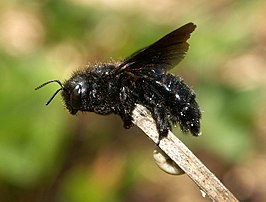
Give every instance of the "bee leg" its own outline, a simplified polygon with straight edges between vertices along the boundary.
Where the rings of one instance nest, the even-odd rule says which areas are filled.
[[[126,87],[125,86],[121,88],[119,96],[120,100],[120,104],[121,103],[118,108],[118,113],[122,119],[124,128],[128,129],[132,127],[133,126],[133,122],[132,113],[135,107],[135,102],[130,95],[130,90]]]
[[[156,124],[157,130],[159,133],[159,140],[158,138],[157,147],[160,143],[160,141],[163,137],[167,137],[169,129],[170,129],[170,124],[167,118],[167,113],[166,113],[164,108],[160,106],[161,107],[156,107],[152,110],[152,114]]]
[[[130,113],[126,110],[122,110],[124,111],[120,111],[119,114],[123,122],[123,127],[127,129],[131,128],[133,125],[132,120],[133,122],[132,116],[131,118],[131,113]]]
[[[160,143],[160,140],[164,137],[166,137],[170,128],[170,124],[168,120],[168,112],[166,107],[165,106],[165,99],[161,93],[157,90],[153,83],[148,83],[144,81],[142,84],[142,88],[143,88],[145,102],[144,105],[145,106],[149,109],[152,114],[152,116],[155,121],[158,133],[159,133],[159,138],[157,143],[157,147]]]

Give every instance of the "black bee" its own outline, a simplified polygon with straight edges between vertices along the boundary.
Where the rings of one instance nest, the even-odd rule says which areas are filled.
[[[170,121],[174,125],[178,124],[183,132],[189,132],[196,136],[200,135],[200,123],[201,113],[199,107],[195,99],[196,95],[183,81],[181,77],[165,72],[178,64],[185,56],[189,46],[187,41],[196,27],[193,23],[189,23],[168,34],[156,42],[136,52],[122,62],[101,64],[97,64],[93,66],[89,66],[83,70],[79,70],[74,73],[71,78],[62,83],[58,80],[52,80],[45,83],[36,88],[36,90],[50,83],[55,82],[61,86],[48,101],[46,105],[50,103],[57,93],[61,91],[63,100],[66,107],[73,116],[79,111],[94,112],[98,114],[107,115],[112,113],[117,114],[121,117],[124,123],[124,127],[128,129],[133,125],[132,120],[132,112],[137,104],[141,104],[149,109],[156,123],[157,129],[159,133],[159,140],[167,135],[171,127]]]

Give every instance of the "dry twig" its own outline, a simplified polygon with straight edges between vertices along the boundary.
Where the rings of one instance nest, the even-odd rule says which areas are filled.
[[[236,202],[238,201],[234,196],[220,181],[188,148],[171,132],[169,130],[168,136],[162,139],[159,146],[162,151],[166,154],[187,174],[198,186],[201,191],[214,201],[219,202],[224,202],[222,201],[231,202]],[[155,123],[151,116],[149,111],[144,107],[138,104],[136,108],[133,113],[134,124],[140,128],[150,139],[156,143],[158,142],[158,135]]]

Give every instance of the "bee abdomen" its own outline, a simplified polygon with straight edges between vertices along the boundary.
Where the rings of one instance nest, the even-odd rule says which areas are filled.
[[[184,83],[182,78],[171,74],[166,74],[161,77],[156,83],[158,85],[158,89],[162,96],[164,100],[166,106],[169,119],[174,125],[177,123],[179,124],[182,131],[185,132],[190,132],[196,136],[200,133],[200,123],[201,113],[198,104],[196,100],[196,96],[193,90],[191,89]]]

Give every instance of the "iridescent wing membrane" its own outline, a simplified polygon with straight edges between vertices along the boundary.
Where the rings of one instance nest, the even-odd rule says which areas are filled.
[[[154,69],[164,72],[176,66],[185,56],[187,51],[188,51],[189,45],[186,41],[190,38],[190,34],[196,29],[196,25],[192,23],[189,23],[181,27],[168,34],[156,42],[151,45],[139,50],[124,60],[120,66],[119,72],[123,71],[132,72],[138,71],[142,70],[147,71]]]

